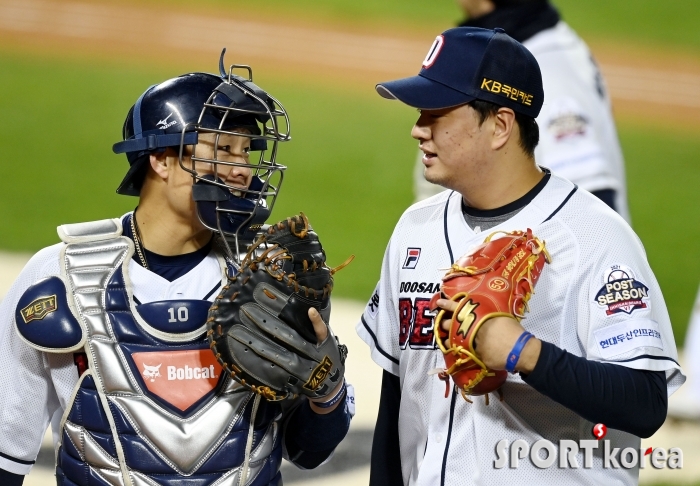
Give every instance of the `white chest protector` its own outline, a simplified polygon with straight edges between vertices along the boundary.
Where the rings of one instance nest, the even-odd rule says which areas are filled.
[[[21,337],[33,347],[46,352],[85,352],[88,366],[81,376],[61,423],[60,447],[57,456],[57,484],[152,485],[281,485],[279,470],[282,452],[278,421],[281,415],[279,406],[259,401],[229,377],[224,376],[204,338],[206,316],[210,302],[204,299],[154,300],[136,306],[128,269],[134,250],[132,240],[121,236],[121,221],[117,219],[63,226],[58,231],[65,244],[60,259],[61,275],[45,278],[29,288],[19,301],[15,320]],[[218,255],[221,283],[225,281],[226,262]],[[209,280],[203,287],[216,286],[209,271]]]

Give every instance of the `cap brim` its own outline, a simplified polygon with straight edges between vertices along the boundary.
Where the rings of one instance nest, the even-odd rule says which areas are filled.
[[[379,95],[387,99],[396,99],[410,106],[420,109],[439,109],[457,106],[473,101],[476,98],[425,77],[419,75],[378,84],[375,88]]]

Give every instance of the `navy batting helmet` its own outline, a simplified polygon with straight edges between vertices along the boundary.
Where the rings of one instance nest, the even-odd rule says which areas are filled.
[[[180,166],[193,176],[193,196],[200,221],[208,228],[227,236],[233,236],[238,248],[238,238],[248,242],[270,214],[283,179],[284,166],[276,163],[277,143],[290,140],[289,117],[279,102],[252,82],[252,71],[249,66],[233,65],[226,72],[223,62],[225,48],[219,62],[220,75],[204,73],[189,73],[168,80],[147,89],[130,109],[123,127],[123,141],[113,144],[114,153],[126,153],[130,168],[117,190],[121,194],[138,196],[148,167],[150,155],[171,148],[179,152]],[[251,138],[250,149],[258,154],[248,163],[234,162],[218,159],[215,151],[212,158],[197,157],[196,149],[199,134],[214,133],[217,139],[222,135],[232,135]],[[217,176],[216,165],[233,166],[245,165],[253,170],[252,182],[247,189],[230,186]],[[213,164],[214,170],[199,174],[195,168],[195,162]],[[247,70],[247,78],[232,73],[235,68]]]

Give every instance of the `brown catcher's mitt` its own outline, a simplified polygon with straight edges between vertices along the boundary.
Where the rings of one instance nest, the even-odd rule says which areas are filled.
[[[466,400],[471,402],[466,395],[485,395],[488,405],[488,393],[496,390],[507,380],[506,370],[489,370],[475,352],[474,338],[482,325],[489,318],[500,316],[512,317],[520,321],[529,309],[527,304],[545,264],[551,261],[544,242],[534,236],[529,228],[526,232],[516,231],[510,233],[497,232],[488,236],[482,245],[457,260],[442,279],[441,292],[436,294],[431,301],[431,308],[435,311],[437,298],[445,298],[459,303],[450,320],[448,333],[442,330],[442,322],[445,317],[445,310],[440,310],[434,321],[434,331],[438,345],[444,354],[446,367],[440,374],[443,379],[451,377]],[[494,239],[500,233],[505,235]]]
[[[302,394],[312,398],[321,398],[329,394],[343,379],[347,347],[340,344],[329,327],[327,338],[319,344],[308,314],[309,308],[314,307],[327,324],[330,316],[330,296],[333,286],[333,274],[350,261],[334,269],[326,265],[325,254],[317,235],[312,229],[305,215],[301,213],[271,226],[251,247],[241,265],[241,269],[227,284],[210,308],[207,324],[210,347],[225,371],[242,384],[271,401],[280,400]]]

